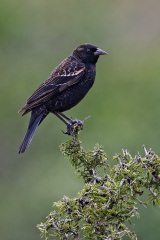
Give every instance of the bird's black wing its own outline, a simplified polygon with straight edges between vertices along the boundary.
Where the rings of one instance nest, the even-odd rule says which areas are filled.
[[[39,87],[32,95],[28,100],[26,104],[20,111],[20,112],[24,112],[24,114],[32,110],[33,108],[38,106],[48,101],[59,93],[65,90],[71,86],[74,85],[81,80],[85,73],[85,66],[83,63],[69,57],[62,62],[51,74],[49,78],[41,85]]]

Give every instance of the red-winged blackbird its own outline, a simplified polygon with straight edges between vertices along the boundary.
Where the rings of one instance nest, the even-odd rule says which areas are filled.
[[[76,48],[71,55],[59,64],[52,72],[50,76],[32,95],[28,100],[25,106],[20,109],[19,112],[23,112],[23,115],[31,111],[31,116],[26,134],[25,135],[22,143],[19,149],[19,153],[23,153],[30,143],[31,142],[36,129],[44,119],[50,112],[55,114],[59,118],[67,125],[67,134],[71,134],[72,124],[75,123],[73,119],[66,117],[62,112],[67,110],[71,108],[77,104],[82,100],[94,83],[96,72],[95,66],[100,54],[101,55],[108,54],[96,46],[91,44],[83,44]]]

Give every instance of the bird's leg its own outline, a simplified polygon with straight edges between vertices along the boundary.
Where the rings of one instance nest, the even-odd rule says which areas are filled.
[[[75,123],[79,125],[83,125],[84,121],[88,119],[90,116],[87,117],[83,120],[82,121],[78,119],[73,119],[68,117],[62,113],[58,112],[58,114],[72,124],[76,124]]]
[[[83,129],[83,125],[85,120],[87,120],[90,116],[87,117],[83,120],[82,121],[77,119],[73,119],[68,117],[62,113],[60,112],[54,112],[55,115],[66,124],[67,128],[67,132],[64,133],[70,135],[72,135],[75,131],[75,133],[78,132],[78,131]]]
[[[75,123],[75,120],[71,119],[73,118],[70,118],[62,113],[60,112],[55,112],[64,119],[65,119],[69,122],[71,123]]]
[[[64,133],[70,135],[73,133],[74,128],[73,124],[70,123],[70,121],[71,119],[63,114],[62,114],[58,112],[54,112],[55,115],[66,124],[67,128],[67,132],[65,132],[61,131]]]

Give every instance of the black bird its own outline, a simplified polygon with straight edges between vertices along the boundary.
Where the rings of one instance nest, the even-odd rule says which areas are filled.
[[[22,143],[19,148],[19,153],[23,153],[31,142],[36,129],[44,119],[50,112],[55,114],[59,118],[67,125],[67,134],[71,135],[72,124],[76,122],[72,119],[65,116],[62,112],[67,110],[73,107],[81,101],[87,93],[92,86],[95,80],[96,70],[95,66],[99,56],[107,53],[96,46],[91,44],[83,44],[76,48],[71,55],[61,62],[52,72],[48,79],[41,85],[37,89],[31,96],[28,100],[25,106],[20,109],[19,112],[23,112],[22,116],[31,111],[31,116],[26,134],[25,135]]]

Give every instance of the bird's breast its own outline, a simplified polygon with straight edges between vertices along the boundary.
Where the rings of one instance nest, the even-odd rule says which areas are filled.
[[[67,110],[73,107],[79,103],[85,96],[88,92],[92,86],[94,82],[96,73],[95,66],[91,66],[86,66],[85,73],[81,79],[74,85],[67,88],[67,89],[63,91],[55,97],[48,102],[48,106],[50,111],[52,112],[56,111],[58,112],[62,112]]]

